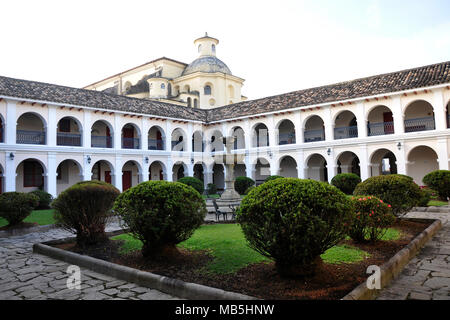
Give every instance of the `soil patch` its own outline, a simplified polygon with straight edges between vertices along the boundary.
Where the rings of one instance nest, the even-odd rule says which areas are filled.
[[[401,238],[394,241],[380,241],[374,244],[366,243],[361,244],[355,243],[351,240],[345,240],[340,244],[347,244],[368,252],[370,256],[359,262],[353,263],[329,264],[323,263],[315,275],[305,278],[283,278],[278,275],[273,262],[266,262],[250,265],[232,274],[217,274],[206,271],[206,265],[215,258],[206,251],[191,251],[183,249],[178,249],[180,254],[162,259],[144,259],[140,252],[120,254],[121,240],[114,241],[110,240],[94,247],[82,250],[71,244],[56,245],[60,248],[88,255],[115,263],[177,279],[253,296],[261,299],[306,300],[318,299],[325,300],[333,300],[340,299],[368,278],[366,272],[368,265],[381,265],[386,262],[432,223],[428,222],[417,222],[398,220],[393,227],[401,231]]]

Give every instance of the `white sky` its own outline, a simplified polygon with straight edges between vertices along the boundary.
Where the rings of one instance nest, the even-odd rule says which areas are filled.
[[[390,0],[289,1],[243,0],[139,1],[131,0],[123,1],[108,0],[47,1],[1,0],[0,5],[0,75],[77,87],[81,87],[114,74],[163,56],[189,63],[198,56],[192,40],[207,33],[220,40],[216,55],[226,63],[235,75],[246,79],[242,93],[252,99],[278,94],[310,87],[450,60],[450,0]]]

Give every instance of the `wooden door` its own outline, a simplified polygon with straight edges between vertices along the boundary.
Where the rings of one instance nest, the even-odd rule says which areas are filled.
[[[127,189],[131,188],[132,184],[132,172],[130,171],[123,171],[122,174],[122,187],[123,191],[127,190]]]
[[[134,146],[134,139],[133,141],[134,135],[134,129],[132,128],[123,128],[123,139],[124,137],[123,143],[123,147],[126,148],[133,148]]]
[[[392,112],[384,112],[383,114],[384,130],[385,134],[389,134],[394,132],[393,121],[393,117]]]
[[[107,125],[106,130],[106,146],[107,148],[111,148],[112,146],[112,141],[110,129]]]
[[[111,181],[111,171],[105,171],[105,182],[111,184],[112,184]]]

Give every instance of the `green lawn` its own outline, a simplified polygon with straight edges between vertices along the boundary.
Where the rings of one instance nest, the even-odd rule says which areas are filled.
[[[220,195],[218,194],[213,194],[209,195],[203,195],[201,196],[205,199],[211,198],[209,199],[216,199],[220,198]]]
[[[35,210],[23,221],[26,222],[34,222],[39,224],[40,225],[45,225],[54,224],[55,222],[54,218],[53,217],[53,212],[55,212],[51,209],[47,209],[49,210]],[[8,224],[6,220],[2,218],[0,218],[0,227],[6,226]]]
[[[443,206],[448,205],[448,202],[444,201],[435,200],[431,200],[428,202],[428,206]]]
[[[214,259],[207,267],[206,271],[220,274],[227,273],[233,273],[242,268],[250,264],[261,262],[270,261],[269,259],[261,255],[247,246],[245,238],[239,225],[235,224],[217,224],[213,225],[205,225],[196,230],[192,237],[186,241],[179,244],[179,247],[191,250],[206,250],[210,252]],[[325,263],[349,263],[363,260],[369,254],[359,249],[346,245],[338,245],[328,250],[321,256]],[[117,239],[126,240],[121,249],[123,253],[142,249],[142,243],[128,234],[123,234],[112,238]]]

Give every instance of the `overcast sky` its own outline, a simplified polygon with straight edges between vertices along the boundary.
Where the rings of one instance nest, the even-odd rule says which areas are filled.
[[[192,40],[207,33],[220,40],[216,55],[228,65],[234,75],[246,79],[242,93],[251,99],[388,72],[450,60],[450,0],[347,0],[321,1],[209,0],[153,0],[139,1],[131,0],[47,1],[1,0],[0,5],[0,75],[77,87],[81,87],[122,71],[163,56],[189,63],[198,56]]]

